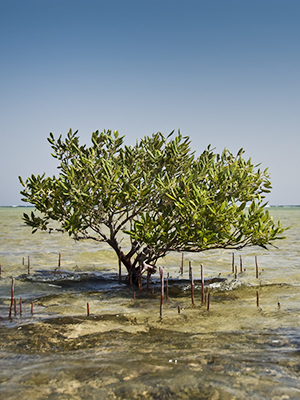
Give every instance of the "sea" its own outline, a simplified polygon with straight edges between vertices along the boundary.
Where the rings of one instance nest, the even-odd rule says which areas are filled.
[[[269,207],[269,213],[285,227],[290,227],[284,240],[279,240],[267,249],[254,246],[240,251],[220,250],[197,253],[171,253],[157,263],[164,271],[164,298],[161,310],[161,291],[159,274],[154,275],[148,287],[144,280],[142,290],[128,285],[124,269],[120,281],[118,261],[114,253],[106,244],[91,241],[75,242],[67,235],[57,231],[32,233],[22,220],[23,212],[31,212],[34,208],[14,207],[0,207],[0,260],[1,268],[0,293],[0,399],[52,399],[213,399],[300,399],[300,207]],[[191,264],[194,277],[194,298],[193,302],[189,270]],[[201,263],[205,279],[204,296],[201,282]]]

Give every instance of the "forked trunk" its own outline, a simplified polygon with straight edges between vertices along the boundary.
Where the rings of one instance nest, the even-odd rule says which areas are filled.
[[[140,287],[142,283],[142,276],[144,272],[147,272],[147,280],[149,280],[150,276],[156,272],[156,267],[145,263],[146,262],[135,263],[135,264],[122,253],[121,252],[120,259],[122,263],[125,267],[126,267],[128,275],[127,274],[126,280],[130,285],[134,284]]]
[[[150,276],[156,272],[156,267],[148,264],[144,261],[146,257],[139,257],[139,261],[136,257],[133,263],[132,261],[132,257],[135,256],[137,257],[137,249],[140,247],[133,244],[131,249],[128,254],[124,254],[116,239],[115,238],[107,241],[110,245],[115,251],[118,257],[122,264],[126,267],[128,275],[127,274],[126,280],[130,285],[134,284],[140,287],[142,280],[142,274],[147,271],[148,275],[148,281]]]

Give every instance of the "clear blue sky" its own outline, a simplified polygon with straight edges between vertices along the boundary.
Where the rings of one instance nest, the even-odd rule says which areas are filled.
[[[180,128],[182,133],[191,137],[193,148],[199,153],[210,143],[221,152],[225,146],[235,153],[242,146],[254,162],[270,168],[273,190],[268,199],[271,204],[300,204],[300,0],[184,0],[42,0],[0,0],[0,132],[1,158],[0,205],[22,204],[18,174],[25,178],[33,173],[56,174],[56,162],[50,155],[50,147],[46,139],[50,131],[57,137],[70,129],[79,130],[83,142],[89,142],[91,131],[107,129],[117,130],[126,137],[127,143],[134,143],[137,138],[159,131],[168,134],[171,130]]]

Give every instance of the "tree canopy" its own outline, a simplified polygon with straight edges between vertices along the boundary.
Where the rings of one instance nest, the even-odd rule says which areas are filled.
[[[109,244],[115,251],[119,259],[126,267],[129,275],[134,277],[145,270],[151,273],[155,271],[156,261],[171,251],[199,252],[212,249],[239,249],[251,245],[266,246],[281,238],[284,230],[279,221],[275,223],[265,207],[264,197],[271,189],[269,173],[252,164],[251,159],[245,160],[243,148],[234,156],[228,149],[217,155],[209,145],[197,158],[191,149],[189,138],[173,131],[167,138],[159,132],[141,139],[132,146],[124,145],[124,136],[120,137],[117,131],[93,132],[90,146],[80,145],[78,133],[70,130],[64,140],[61,136],[56,140],[51,132],[48,140],[53,150],[52,156],[59,161],[59,176],[32,175],[24,182],[21,177],[23,201],[33,204],[40,213],[24,214],[24,221],[34,232],[39,229],[52,231],[51,221],[59,222],[62,229],[76,240],[91,239]],[[125,251],[121,246],[123,235],[129,235],[131,246]]]

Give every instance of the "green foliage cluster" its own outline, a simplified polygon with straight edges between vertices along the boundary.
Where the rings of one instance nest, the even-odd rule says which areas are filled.
[[[186,251],[197,252],[216,248],[238,249],[252,245],[265,246],[280,238],[284,230],[279,221],[275,223],[265,207],[264,196],[271,188],[268,171],[260,169],[249,160],[243,159],[243,148],[235,155],[225,149],[221,154],[215,154],[209,145],[198,158],[191,150],[189,138],[173,132],[166,138],[160,133],[144,137],[133,146],[124,145],[124,137],[120,137],[117,131],[93,132],[90,147],[80,145],[78,133],[70,130],[64,140],[60,136],[56,141],[51,132],[48,140],[53,150],[52,156],[59,161],[59,176],[48,177],[31,175],[24,183],[21,178],[23,201],[33,204],[42,216],[24,214],[24,221],[35,231],[39,229],[48,230],[50,221],[58,221],[63,229],[77,240],[90,239],[106,242],[112,246],[130,273],[141,261],[154,264],[156,260],[171,251]],[[130,235],[131,249],[125,255],[119,244],[123,235]]]

